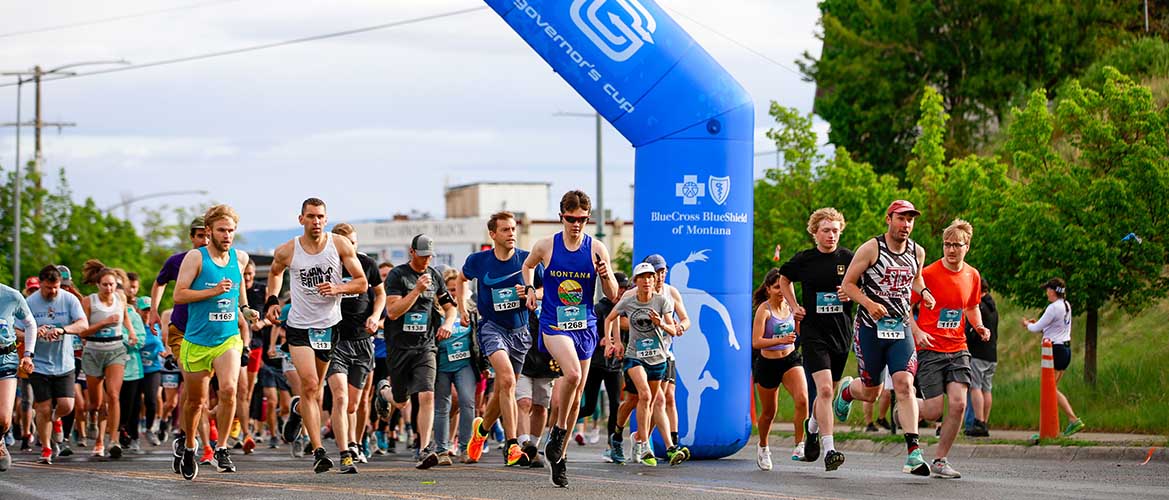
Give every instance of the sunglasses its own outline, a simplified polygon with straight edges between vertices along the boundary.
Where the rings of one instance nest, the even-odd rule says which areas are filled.
[[[583,224],[587,223],[591,218],[588,216],[571,216],[562,214],[561,217],[565,222],[572,224],[578,223]]]

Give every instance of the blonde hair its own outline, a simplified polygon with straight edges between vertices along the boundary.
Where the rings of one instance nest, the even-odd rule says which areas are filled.
[[[818,230],[820,223],[824,221],[835,221],[840,222],[840,230],[843,232],[846,226],[846,222],[844,217],[837,209],[830,207],[825,207],[817,210],[812,213],[809,219],[807,229],[808,233],[814,235]]]
[[[233,221],[233,223],[238,224],[240,218],[233,208],[225,204],[221,204],[210,207],[203,216],[205,227],[210,231],[214,223],[221,219],[229,219]]]
[[[354,226],[348,223],[341,223],[334,226],[331,232],[335,234],[348,237],[351,233],[352,234],[356,232]]]
[[[949,226],[944,229],[943,234],[943,239],[947,239],[953,237],[964,237],[964,242],[968,244],[971,243],[973,231],[972,225],[968,222],[957,217]]]

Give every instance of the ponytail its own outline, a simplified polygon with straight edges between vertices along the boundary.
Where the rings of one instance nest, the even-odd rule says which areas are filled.
[[[779,279],[781,275],[778,269],[773,268],[767,272],[763,281],[757,289],[756,288],[752,295],[753,308],[756,308],[760,305],[768,300],[769,296],[767,289],[775,284]]]

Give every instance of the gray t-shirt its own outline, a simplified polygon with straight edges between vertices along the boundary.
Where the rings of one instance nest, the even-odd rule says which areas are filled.
[[[617,313],[628,316],[630,325],[628,342],[625,354],[625,358],[636,358],[649,365],[664,363],[667,358],[666,352],[669,346],[666,333],[660,328],[654,325],[650,317],[650,310],[663,317],[673,314],[673,302],[661,294],[654,294],[648,303],[639,302],[635,293],[622,297],[614,308]]]

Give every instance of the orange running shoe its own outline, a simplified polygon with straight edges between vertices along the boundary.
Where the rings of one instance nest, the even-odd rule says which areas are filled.
[[[487,437],[487,434],[480,434],[480,429],[483,422],[483,417],[476,417],[472,423],[472,435],[467,444],[466,453],[470,463],[476,463],[480,460]]]
[[[256,444],[254,440],[251,436],[248,436],[243,442],[242,446],[244,451],[245,455],[249,455],[253,453],[255,448],[256,448]]]
[[[203,450],[203,454],[199,461],[199,465],[210,465],[214,457],[214,452],[213,448],[209,446],[205,446]]]
[[[508,449],[506,459],[506,466],[513,466],[518,465],[522,467],[526,467],[530,464],[528,455],[524,453],[521,447],[517,444],[511,444]]]

